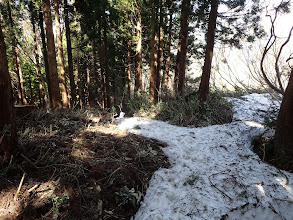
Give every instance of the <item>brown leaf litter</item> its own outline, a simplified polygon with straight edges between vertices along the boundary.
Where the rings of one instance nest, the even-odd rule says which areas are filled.
[[[36,111],[29,117],[18,121],[20,150],[13,162],[7,167],[0,169],[0,219],[128,219],[135,214],[144,195],[151,177],[156,170],[169,166],[168,160],[161,150],[166,145],[158,141],[128,133],[120,130],[112,123],[107,123],[103,116],[110,117],[106,114],[85,110],[81,111],[62,110],[52,114],[44,111]]]

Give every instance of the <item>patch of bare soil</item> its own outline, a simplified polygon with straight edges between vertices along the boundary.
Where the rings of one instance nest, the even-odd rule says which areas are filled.
[[[53,114],[42,111],[36,111],[29,117],[19,120],[19,136],[20,150],[9,166],[0,169],[0,219],[109,219],[130,219],[136,212],[148,186],[149,179],[156,170],[169,166],[168,160],[161,150],[165,145],[161,142],[120,131],[115,125],[104,123],[109,120],[104,120],[103,114],[86,111],[68,111],[64,110]]]

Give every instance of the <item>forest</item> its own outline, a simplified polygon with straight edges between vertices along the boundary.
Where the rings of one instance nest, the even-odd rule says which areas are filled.
[[[162,137],[178,130],[177,135],[187,127],[196,136],[202,127],[223,126],[223,132],[228,125],[242,121],[255,121],[274,133],[267,138],[261,130],[250,140],[255,146],[254,152],[264,161],[276,167],[290,184],[293,167],[293,75],[291,46],[292,25],[284,37],[279,37],[278,18],[291,12],[292,0],[281,0],[269,5],[268,1],[254,0],[0,0],[0,187],[1,193],[0,218],[7,219],[128,219],[139,210],[148,187],[152,188],[151,180],[159,169],[171,169],[174,164],[166,148],[174,143]],[[228,75],[228,83],[233,84],[233,89],[215,86],[220,81],[215,74],[221,66],[228,65],[230,61],[220,57],[219,48],[227,48],[241,51],[258,44],[259,56],[253,55],[254,61],[246,65],[258,85],[251,89],[242,82],[234,83]],[[262,119],[250,118],[241,110],[246,108],[240,100],[247,100],[246,105],[259,105],[250,101],[249,94],[264,101],[269,93],[272,106],[247,109],[247,111],[266,112]],[[175,125],[159,136],[150,132],[156,129],[153,119],[168,122],[162,128]],[[209,185],[225,198],[232,200],[232,196],[216,186],[210,178],[216,176],[216,172],[208,177]],[[152,217],[148,209],[149,216],[140,211],[134,219],[174,219],[167,216],[161,218],[158,213]],[[231,219],[231,215],[214,213],[207,217],[201,214],[200,219]],[[202,178],[198,174],[190,174],[184,184],[191,187]],[[274,206],[274,212],[282,219],[288,219]],[[197,219],[189,213],[176,219]],[[145,131],[144,122],[149,119],[150,131]],[[128,118],[134,127],[123,127]],[[293,194],[290,199],[285,198],[291,208]],[[191,68],[195,62],[199,66],[196,70]],[[246,115],[237,119],[238,113]],[[178,147],[185,144],[175,142]],[[222,149],[230,150],[223,144]],[[254,95],[262,93],[265,97]],[[141,120],[133,122],[138,116]]]

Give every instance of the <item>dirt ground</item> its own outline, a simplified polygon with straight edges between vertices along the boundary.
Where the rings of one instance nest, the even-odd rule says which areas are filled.
[[[148,186],[149,181],[153,173],[160,168],[168,167],[169,163],[161,150],[165,145],[161,142],[120,131],[113,123],[108,123],[112,119],[106,114],[86,110],[80,111],[63,110],[53,114],[43,111],[36,111],[26,117],[18,119],[19,139],[19,151],[8,167],[0,168],[0,219],[71,219],[130,219],[136,212]]]

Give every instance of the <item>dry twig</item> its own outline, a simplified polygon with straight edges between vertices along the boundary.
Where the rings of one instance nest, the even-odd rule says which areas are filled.
[[[208,179],[211,185],[215,188],[220,192],[221,192],[221,194],[228,198],[232,201],[233,199],[224,192],[221,190],[214,184],[212,182],[210,179],[210,177],[215,175],[220,173],[215,173],[217,174],[212,174],[212,175],[208,177]]]
[[[26,175],[26,173],[23,173],[23,175],[21,181],[20,181],[18,189],[14,197],[14,201],[16,201],[18,195],[23,184],[24,179]]]

